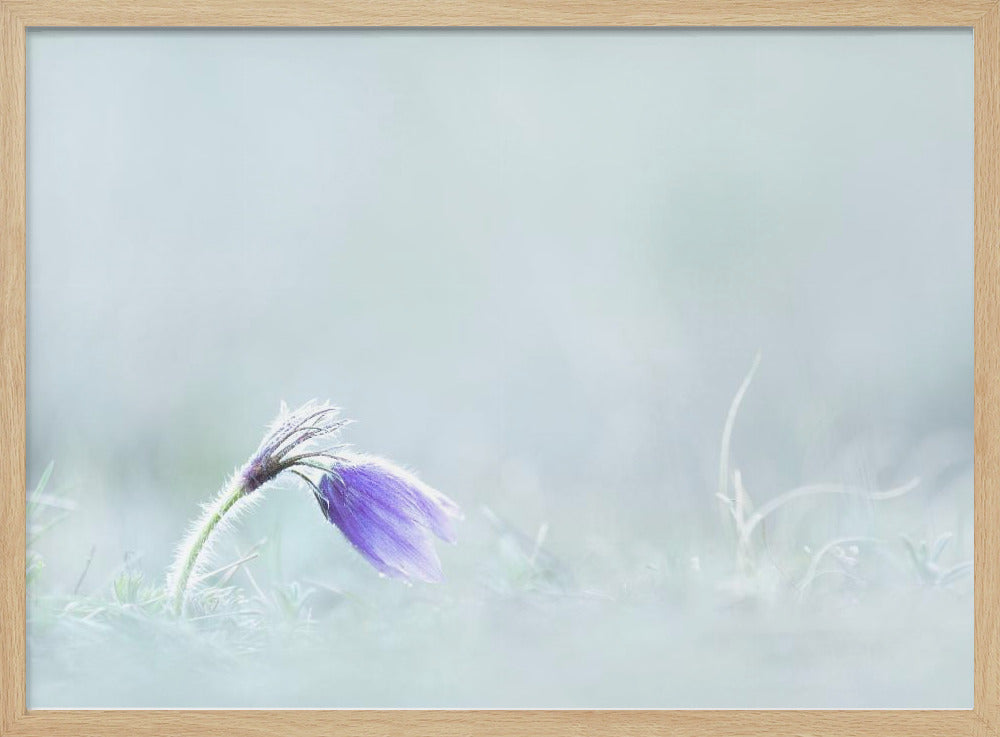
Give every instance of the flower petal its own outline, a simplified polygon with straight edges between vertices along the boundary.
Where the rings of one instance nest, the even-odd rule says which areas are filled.
[[[455,534],[451,519],[462,517],[458,506],[449,498],[426,484],[410,473],[380,458],[357,456],[336,469],[348,486],[368,498],[372,504],[388,515],[401,515],[430,529],[438,537],[447,542],[455,542]]]
[[[342,482],[338,483],[331,475],[325,475],[320,482],[321,492],[328,503],[327,516],[344,534],[349,541],[373,566],[385,575],[401,578],[413,578],[430,582],[441,581],[442,573],[440,563],[432,544],[423,527],[386,504],[376,496],[369,495],[373,490],[367,482],[355,487],[349,479],[361,481],[367,477],[348,474],[346,479],[340,468]]]

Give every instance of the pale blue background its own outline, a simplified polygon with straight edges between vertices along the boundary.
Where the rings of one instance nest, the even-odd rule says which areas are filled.
[[[891,530],[918,536],[953,530],[955,556],[971,556],[973,365],[973,39],[968,31],[31,31],[28,35],[28,468],[31,482],[55,458],[60,482],[83,502],[77,521],[47,551],[51,585],[72,585],[94,540],[96,570],[140,549],[151,577],[162,569],[191,511],[255,445],[281,400],[332,399],[357,420],[349,441],[409,464],[468,510],[467,542],[484,504],[531,533],[545,522],[553,551],[580,562],[599,544],[622,553],[644,544],[706,557],[717,539],[716,479],[719,436],[730,398],[758,349],[764,360],[738,422],[733,451],[752,495],[763,500],[797,484],[832,480],[883,487],[919,474],[932,480]],[[946,628],[961,645],[935,685],[833,689],[823,678],[804,692],[792,657],[785,687],[761,693],[743,678],[689,693],[679,705],[971,705],[971,595]],[[285,546],[286,576],[343,566],[365,575],[298,493],[268,502],[262,515],[299,530]],[[455,696],[457,704],[521,706],[528,698],[499,690]],[[554,706],[590,697],[544,692],[537,699]],[[463,565],[463,545],[443,552],[446,569]],[[608,705],[633,703],[605,683]]]

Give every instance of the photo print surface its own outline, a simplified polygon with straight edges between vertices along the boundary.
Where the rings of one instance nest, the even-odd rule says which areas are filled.
[[[973,687],[973,51],[971,31],[669,30],[28,31],[27,198],[28,707],[971,708]]]

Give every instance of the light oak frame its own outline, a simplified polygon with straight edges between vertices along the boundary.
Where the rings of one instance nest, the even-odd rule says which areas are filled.
[[[43,735],[74,737],[85,735],[240,735],[244,737],[358,735],[612,735],[814,735],[818,737],[908,735],[1000,737],[1000,488],[1000,347],[996,338],[1000,323],[1000,0],[511,0],[158,0],[0,0],[0,522],[0,736]],[[25,31],[32,27],[199,27],[516,26],[970,27],[974,30],[975,62],[975,708],[949,711],[772,711],[595,711],[227,711],[30,711],[26,708],[25,567],[25,133]]]

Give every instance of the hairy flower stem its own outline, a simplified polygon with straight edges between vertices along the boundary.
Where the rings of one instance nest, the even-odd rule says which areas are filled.
[[[183,614],[189,581],[202,551],[213,533],[223,518],[249,491],[242,479],[242,473],[233,477],[219,493],[215,500],[199,521],[189,540],[178,552],[174,565],[174,578],[172,584],[171,597],[175,614],[179,616]]]

